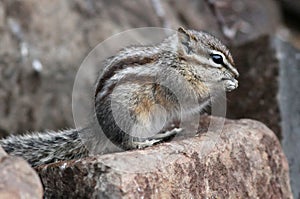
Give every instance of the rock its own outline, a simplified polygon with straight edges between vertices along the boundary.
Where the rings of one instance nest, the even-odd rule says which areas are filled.
[[[2,156],[7,156],[7,153],[2,149],[4,148],[0,147],[0,158],[4,157]]]
[[[279,103],[277,99],[279,84],[278,78],[279,70],[279,61],[276,54],[280,52],[278,48],[277,50],[273,43],[274,41],[273,37],[268,36],[264,36],[250,42],[231,49],[238,69],[240,74],[239,81],[239,86],[237,90],[228,94],[228,101],[227,116],[230,118],[252,118],[260,121],[264,123],[273,130],[280,140],[282,138],[280,122],[281,121],[279,109]]]
[[[2,135],[21,133],[28,131],[50,129],[54,130],[73,126],[72,110],[70,105],[74,78],[78,68],[85,57],[93,47],[113,34],[132,28],[149,26],[177,28],[181,26],[208,31],[224,39],[224,35],[219,26],[217,18],[206,1],[202,0],[177,1],[173,0],[163,1],[151,1],[143,0],[136,2],[127,1],[113,2],[108,0],[102,1],[91,0],[87,1],[47,1],[29,0],[25,1],[5,0],[0,3],[0,27],[1,33],[0,44],[6,48],[0,48],[0,103],[4,105],[0,107],[0,131]],[[250,1],[228,0],[216,2],[216,8],[224,19],[224,25],[236,33],[231,39],[231,43],[240,43],[248,41],[264,33],[269,33],[278,25],[279,21],[276,4],[271,0],[256,0]],[[153,2],[159,2],[164,14],[159,13]],[[86,87],[83,92],[87,91]]]
[[[0,137],[15,133],[23,133],[27,131],[50,129],[54,130],[73,126],[73,121],[71,107],[71,98],[74,78],[78,67],[90,50],[100,42],[112,35],[131,28],[150,26],[177,28],[178,26],[209,31],[228,43],[236,47],[235,58],[239,59],[237,62],[248,66],[238,65],[241,72],[240,89],[234,92],[229,105],[229,115],[235,118],[247,115],[253,118],[260,119],[264,122],[281,138],[279,127],[278,104],[273,98],[278,87],[276,82],[265,82],[265,78],[273,79],[269,75],[274,72],[278,73],[276,67],[263,65],[258,59],[254,58],[252,51],[257,52],[258,46],[263,45],[266,50],[272,50],[270,40],[261,42],[255,39],[265,34],[271,35],[280,23],[280,16],[275,0],[235,0],[199,1],[191,0],[187,1],[165,0],[150,1],[144,0],[135,2],[129,1],[112,1],[108,0],[98,1],[91,0],[85,1],[76,0],[72,1],[61,0],[47,1],[29,0],[25,1],[11,0],[2,0],[0,4],[0,46],[6,46],[0,50]],[[264,92],[271,92],[265,94],[251,90],[257,74]],[[251,74],[253,67],[250,63],[259,65],[268,71],[262,73],[258,70]],[[257,100],[263,100],[263,106],[256,105]],[[250,108],[243,105],[253,106],[253,109],[248,112]],[[264,56],[263,60],[268,61],[268,57]],[[163,12],[158,11],[161,5]],[[248,94],[245,89],[251,89]],[[254,96],[252,102],[249,96]],[[274,56],[270,51],[270,57]],[[85,86],[82,92],[86,92]],[[271,104],[276,104],[272,108]],[[74,189],[74,194],[78,194]]]
[[[219,24],[219,30],[224,37],[228,39],[230,44],[237,45],[243,44],[263,35],[272,35],[276,32],[273,31],[279,26],[281,19],[280,12],[277,4],[275,1],[263,0],[262,1],[258,0],[246,1],[248,0],[216,0],[214,1],[204,0],[209,6],[214,14],[213,17]],[[208,26],[205,30],[211,30]]]
[[[203,133],[199,136],[164,143],[145,149],[91,157],[85,159],[56,163],[36,168],[45,186],[45,198],[57,198],[65,196],[72,198],[170,198],[174,197],[183,198],[292,198],[289,182],[288,165],[279,143],[273,132],[260,122],[246,119],[240,120],[227,120],[220,134],[215,132]],[[207,128],[210,118],[206,118],[202,123],[202,129]],[[212,120],[221,120],[216,118]]]
[[[300,160],[299,155],[300,147],[299,143],[300,137],[300,87],[299,88],[300,82],[300,50],[295,48],[289,42],[276,39],[276,46],[279,50],[279,56],[278,56],[280,68],[279,79],[281,83],[280,84],[278,96],[282,121],[281,122],[283,138],[282,141],[282,146],[288,160],[290,168],[291,184],[292,189],[294,194],[294,198],[300,199]]]
[[[8,156],[0,146],[0,198],[3,199],[41,199],[43,196],[43,190],[41,182],[36,172],[29,165],[26,161],[18,157]]]
[[[299,106],[300,93],[299,84],[300,86],[299,57],[300,53],[299,48],[300,39],[299,35],[295,35],[285,28],[279,31],[278,37],[266,36],[258,38],[250,42],[232,48],[232,52],[236,62],[236,65],[240,73],[239,82],[239,88],[235,91],[228,94],[228,101],[227,116],[230,118],[242,118],[240,117],[252,118],[261,121],[271,128],[282,142],[282,146],[290,164],[291,184],[295,199],[300,196],[300,171],[299,173],[300,160],[298,154],[299,150],[298,141],[300,127]]]
[[[287,20],[292,20],[292,23],[297,23],[300,17],[300,3],[299,1],[287,0],[281,0],[278,2],[280,2],[283,9],[284,9],[285,13],[286,14],[292,16]],[[297,16],[297,18],[294,17]]]

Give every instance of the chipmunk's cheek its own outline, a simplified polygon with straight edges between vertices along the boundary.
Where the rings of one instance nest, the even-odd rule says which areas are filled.
[[[237,88],[238,86],[238,81],[235,79],[229,79],[224,81],[225,90],[228,92],[229,92]]]

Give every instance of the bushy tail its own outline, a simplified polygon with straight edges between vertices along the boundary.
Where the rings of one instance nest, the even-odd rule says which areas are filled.
[[[73,129],[69,130],[56,132],[52,131],[43,133],[37,133],[19,136],[11,136],[7,138],[0,140],[0,144],[3,148],[8,154],[22,157],[28,161],[32,166],[36,166],[64,160],[76,159],[88,156],[88,151],[81,141],[79,136],[79,132],[85,129]]]

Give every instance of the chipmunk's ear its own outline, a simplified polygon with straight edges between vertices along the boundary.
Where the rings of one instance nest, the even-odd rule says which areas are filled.
[[[178,39],[178,49],[179,53],[184,54],[190,54],[192,50],[192,44],[195,40],[196,41],[198,40],[186,30],[182,27],[179,27],[177,31]]]

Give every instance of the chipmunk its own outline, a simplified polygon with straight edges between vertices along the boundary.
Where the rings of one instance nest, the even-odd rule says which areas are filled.
[[[165,39],[162,43],[152,46],[137,46],[125,48],[112,57],[106,60],[106,65],[104,71],[97,81],[94,95],[95,115],[96,120],[107,138],[118,147],[127,150],[146,147],[175,135],[182,130],[176,127],[169,131],[171,125],[180,118],[199,112],[210,104],[212,94],[217,88],[228,92],[238,88],[237,78],[239,74],[235,67],[232,56],[227,48],[220,40],[205,32],[185,29],[180,26],[176,33]],[[97,133],[94,126],[80,129],[76,129],[59,132],[51,132],[20,136],[13,136],[0,140],[0,144],[7,153],[24,157],[33,166],[64,160],[86,157],[90,154],[89,148],[81,141],[80,133],[86,133],[91,135],[87,143],[99,145],[99,137],[93,135]]]

